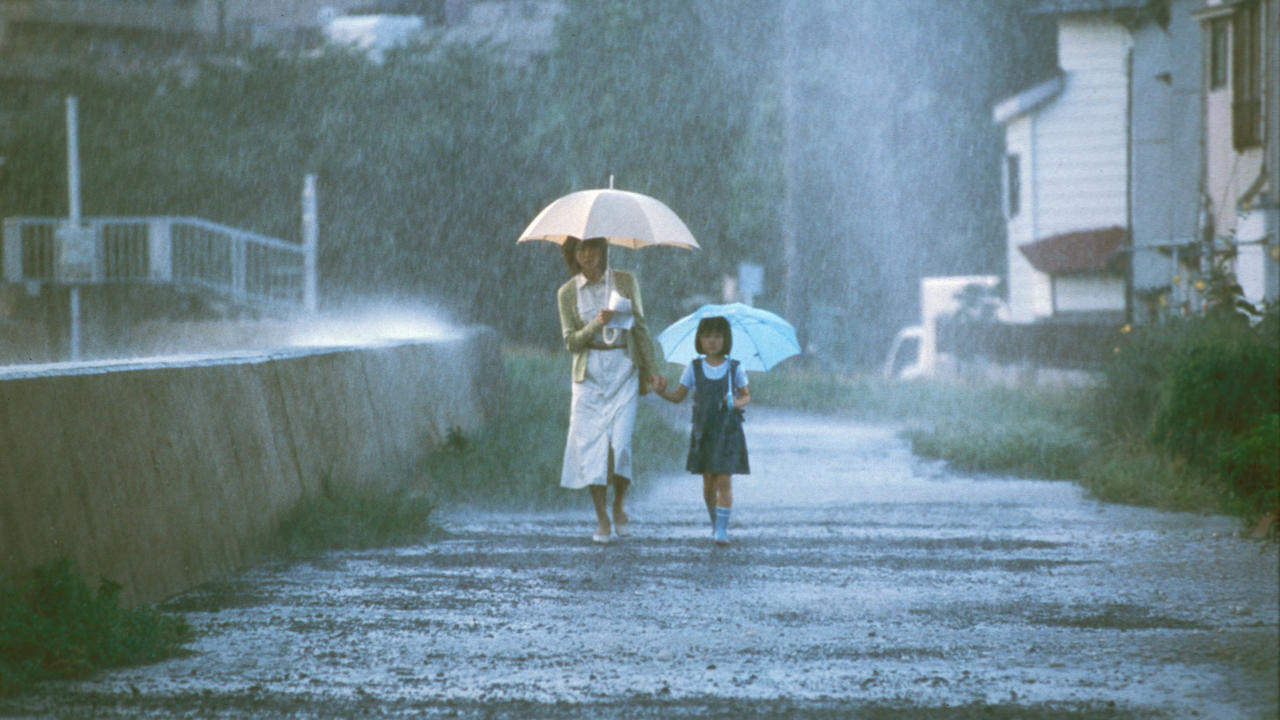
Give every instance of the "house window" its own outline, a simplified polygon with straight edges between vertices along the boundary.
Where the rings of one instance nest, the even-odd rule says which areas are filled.
[[[1228,23],[1226,19],[1219,18],[1210,23],[1209,69],[1210,89],[1217,89],[1225,86],[1228,79]]]
[[[1005,178],[1006,182],[1006,214],[1008,218],[1016,217],[1020,211],[1020,195],[1021,191],[1020,172],[1020,156],[1016,154],[1008,154],[1006,158]]]
[[[1231,47],[1233,145],[1239,150],[1261,145],[1263,136],[1262,97],[1262,22],[1260,2],[1253,2],[1241,6],[1232,17]]]

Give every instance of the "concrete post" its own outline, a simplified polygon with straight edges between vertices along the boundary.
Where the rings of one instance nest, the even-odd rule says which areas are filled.
[[[3,228],[3,259],[4,281],[14,283],[23,282],[22,234],[20,225],[12,219],[6,219]]]
[[[70,316],[69,339],[69,352],[71,361],[80,361],[82,357],[81,339],[82,333],[80,293],[80,287],[74,285],[69,288],[69,310]]]
[[[78,139],[78,104],[76,96],[67,96],[66,102],[67,148],[68,176],[69,210],[68,216],[72,227],[79,229],[81,217],[80,175]]]
[[[243,301],[246,296],[247,262],[247,244],[245,238],[235,233],[231,238],[230,258],[232,291],[238,300]]]
[[[168,218],[151,218],[148,222],[148,258],[149,278],[154,281],[167,282],[172,282],[172,268],[171,235],[172,221]]]

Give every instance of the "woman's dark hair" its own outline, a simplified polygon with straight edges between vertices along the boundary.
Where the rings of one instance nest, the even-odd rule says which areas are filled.
[[[703,317],[699,322],[695,336],[695,351],[700,354],[706,354],[702,347],[701,339],[704,334],[719,333],[723,338],[722,351],[724,355],[728,356],[732,348],[732,333],[730,325],[726,318],[721,316]]]
[[[579,274],[582,270],[576,260],[575,254],[579,245],[594,244],[599,246],[603,254],[607,267],[608,255],[608,244],[605,238],[601,237],[581,239],[569,236],[561,246],[563,256],[571,276]]]

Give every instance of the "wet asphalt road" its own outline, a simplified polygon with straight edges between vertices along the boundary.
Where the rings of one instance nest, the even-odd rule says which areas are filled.
[[[916,460],[891,428],[753,408],[747,426],[754,475],[736,480],[731,548],[713,547],[696,477],[648,478],[633,502],[633,537],[595,546],[585,495],[578,513],[449,512],[446,538],[392,550],[332,553],[306,563],[267,565],[171,601],[201,633],[191,655],[150,666],[106,672],[82,682],[48,684],[21,698],[0,701],[0,717],[490,717],[567,718],[767,717],[876,718],[1276,718],[1279,704],[1277,546],[1241,538],[1235,521],[1095,503],[1071,483],[954,475],[939,463]]]

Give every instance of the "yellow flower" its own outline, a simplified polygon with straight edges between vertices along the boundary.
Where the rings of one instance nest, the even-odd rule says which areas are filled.
[[[1176,275],[1172,277],[1172,282],[1175,286],[1181,283],[1181,277],[1178,275]]]
[[[1132,329],[1131,325],[1127,323],[1120,328],[1120,332],[1124,334],[1130,333]]]
[[[1120,354],[1122,349],[1118,347],[1114,347],[1113,349],[1113,353],[1116,354]]]
[[[1167,306],[1168,300],[1167,296],[1161,294],[1158,299],[1160,307],[1164,307]]]
[[[1198,291],[1204,291],[1206,287],[1206,283],[1202,280],[1197,280],[1194,285],[1195,289]]]

